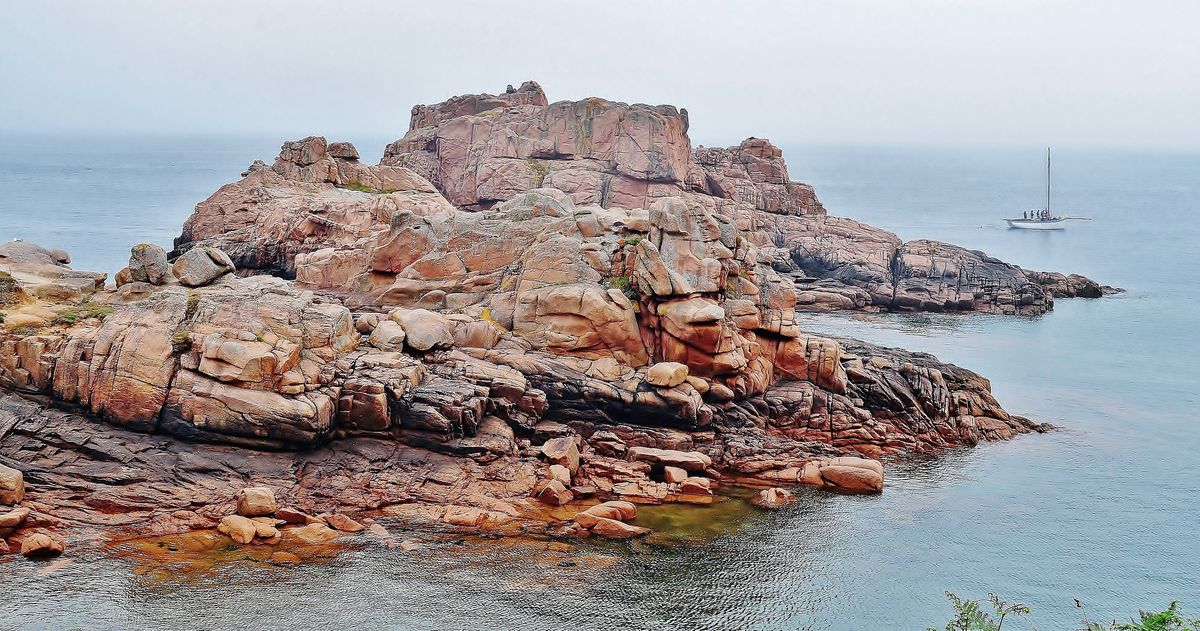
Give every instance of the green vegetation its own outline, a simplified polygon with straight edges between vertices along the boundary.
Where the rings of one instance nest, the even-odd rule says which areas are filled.
[[[1137,620],[1132,620],[1128,623],[1119,623],[1115,620],[1106,625],[1101,623],[1093,623],[1085,620],[1085,631],[1200,631],[1200,619],[1186,619],[1179,610],[1180,605],[1179,601],[1173,601],[1163,612],[1153,612],[1139,611],[1139,616]]]
[[[547,165],[541,161],[533,158],[526,158],[525,161],[527,165],[534,174],[534,180],[535,188],[541,188],[549,171]]]
[[[628,246],[632,247],[636,246],[645,239],[645,235],[633,235],[635,236],[628,237],[621,240],[620,243],[623,246]]]
[[[729,277],[726,281],[723,291],[725,298],[731,300],[737,300],[742,299],[744,295],[741,289],[741,279],[738,277]]]
[[[509,330],[496,320],[492,314],[490,308],[484,308],[479,317],[484,321],[489,323],[503,331],[509,332]]]
[[[190,349],[193,344],[193,337],[191,331],[185,329],[176,331],[171,338],[172,349],[176,353],[181,353]]]
[[[69,309],[59,313],[55,320],[55,323],[62,324],[73,324],[78,321],[93,318],[102,320],[113,312],[113,306],[97,304],[90,302],[86,302],[77,308]]]
[[[944,626],[945,631],[1001,631],[1005,621],[1030,614],[1030,607],[1020,603],[1008,603],[990,592],[986,598],[991,611],[986,611],[980,600],[964,600],[950,592],[946,593],[954,608],[956,615]],[[1092,622],[1085,618],[1079,631],[1200,631],[1200,619],[1187,619],[1180,611],[1180,602],[1171,602],[1167,609],[1161,612],[1140,611],[1138,618],[1127,623],[1120,623],[1115,620],[1107,624]],[[1076,599],[1075,606],[1082,608],[1082,604]],[[939,631],[929,626],[926,631]]]
[[[387,194],[396,192],[399,189],[378,189],[370,187],[358,182],[346,183],[348,184],[337,185],[338,188],[359,192],[375,194]]]
[[[1005,620],[1008,616],[1020,617],[1030,613],[1030,608],[1020,603],[1007,603],[991,593],[986,597],[993,612],[985,611],[979,600],[964,600],[950,592],[945,592],[955,610],[955,615],[945,627],[945,631],[1000,631]],[[929,627],[927,631],[938,631],[932,627]]]
[[[607,288],[616,289],[621,292],[632,302],[636,304],[640,301],[641,293],[635,282],[631,278],[622,276],[606,278],[602,281],[602,285]]]
[[[191,320],[197,311],[200,298],[199,294],[193,291],[189,291],[184,320]]]

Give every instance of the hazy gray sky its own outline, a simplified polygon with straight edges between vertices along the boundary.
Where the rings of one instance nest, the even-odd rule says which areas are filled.
[[[279,135],[404,134],[412,104],[438,101],[455,94],[498,91],[529,78],[539,80],[552,100],[601,96],[615,100],[674,104],[690,109],[694,143],[727,143],[755,134],[779,142],[969,142],[1200,147],[1200,2],[1155,0],[848,0],[773,2],[635,2],[613,1],[482,2],[222,1],[107,1],[0,0],[0,130],[127,131]]]

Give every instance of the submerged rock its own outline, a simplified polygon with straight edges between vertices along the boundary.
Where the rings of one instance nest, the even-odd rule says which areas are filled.
[[[760,508],[769,509],[778,509],[795,502],[796,498],[794,494],[788,490],[776,487],[760,491],[752,501],[753,505]]]

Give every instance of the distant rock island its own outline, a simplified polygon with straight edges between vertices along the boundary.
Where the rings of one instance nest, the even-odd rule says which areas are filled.
[[[647,532],[636,524],[637,503],[708,503],[721,486],[762,487],[758,505],[775,508],[795,498],[787,489],[803,485],[840,493],[880,493],[885,462],[1045,429],[1001,408],[983,377],[925,354],[806,334],[797,324],[796,311],[918,311],[1041,314],[1058,298],[1102,296],[1108,289],[1083,276],[1028,271],[978,252],[935,241],[903,241],[890,232],[827,214],[811,186],[791,180],[779,147],[756,137],[726,149],[691,148],[687,110],[596,99],[550,103],[539,85],[530,81],[497,95],[478,94],[413,108],[409,133],[389,145],[379,165],[364,164],[353,145],[312,137],[286,143],[272,165],[259,162],[197,206],[171,250],[139,243],[111,286],[104,275],[71,270],[67,253],[19,241],[0,244],[0,549],[54,555],[74,538],[163,534],[215,528],[238,544],[328,541],[343,532],[392,540],[380,517],[422,528],[525,535],[635,537]]]

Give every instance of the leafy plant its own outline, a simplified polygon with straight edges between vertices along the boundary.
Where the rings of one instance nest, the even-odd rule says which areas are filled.
[[[944,626],[945,631],[1001,631],[1004,622],[1011,617],[1022,617],[1030,613],[1030,607],[1020,603],[1009,603],[990,593],[987,598],[991,611],[987,611],[981,600],[964,600],[950,592],[946,592],[955,610],[954,617]],[[1114,621],[1107,624],[1093,622],[1083,619],[1081,631],[1200,631],[1200,619],[1188,619],[1180,612],[1180,602],[1174,601],[1162,612],[1139,611],[1138,619],[1125,623]],[[929,626],[926,631],[939,631]],[[1076,607],[1083,607],[1076,599]]]
[[[60,312],[54,322],[61,324],[73,324],[80,320],[84,320],[93,318],[102,320],[113,312],[113,306],[97,304],[91,302],[87,302],[76,308],[70,309]]]
[[[187,320],[191,320],[197,311],[200,300],[200,296],[197,292],[189,291],[184,318]]]
[[[638,303],[641,297],[641,293],[635,282],[628,277],[620,276],[616,276],[605,279],[602,284],[605,288],[616,289],[624,294],[631,302]]]
[[[1179,609],[1181,604],[1177,601],[1172,601],[1166,610],[1159,612],[1153,612],[1139,611],[1138,620],[1132,620],[1128,623],[1119,623],[1114,620],[1107,625],[1085,621],[1085,631],[1200,631],[1200,619],[1185,619]]]
[[[541,161],[533,158],[526,158],[526,164],[534,174],[534,180],[535,188],[541,188],[549,172],[547,165]]]
[[[644,235],[635,235],[623,239],[619,242],[623,246],[635,246],[646,239]]]
[[[987,599],[992,611],[987,612],[979,600],[963,600],[950,591],[945,593],[955,609],[955,615],[945,627],[945,631],[1000,631],[1005,621],[1009,616],[1018,617],[1030,614],[1030,607],[1020,603],[1009,603],[1001,599],[994,594],[989,593]],[[928,627],[926,631],[938,631],[932,627]]]

